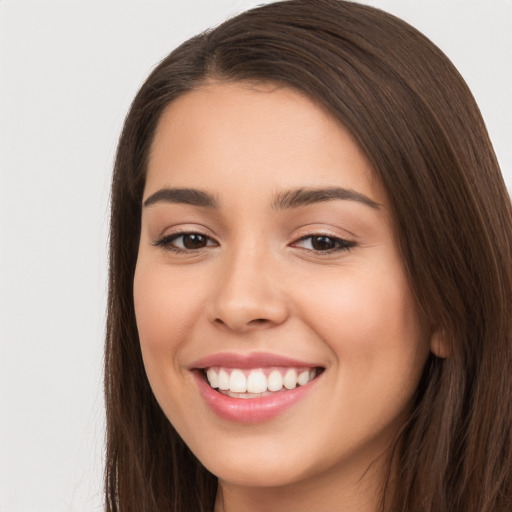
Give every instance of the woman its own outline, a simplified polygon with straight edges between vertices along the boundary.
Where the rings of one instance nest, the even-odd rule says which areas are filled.
[[[181,45],[154,70],[133,102],[119,144],[112,189],[110,286],[106,356],[107,448],[107,511],[163,511],[300,510],[502,512],[512,509],[510,333],[512,220],[509,199],[483,122],[470,92],[447,58],[423,36],[403,22],[374,8],[337,0],[289,0],[248,11]]]

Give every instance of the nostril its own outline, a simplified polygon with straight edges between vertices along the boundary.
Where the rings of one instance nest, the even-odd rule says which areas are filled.
[[[249,322],[249,324],[260,324],[268,322],[269,321],[263,318],[259,318],[261,319],[255,319]]]
[[[226,327],[237,330],[243,330],[248,328],[253,327],[263,326],[271,323],[270,320],[263,318],[258,318],[251,320],[246,323],[242,325],[238,325],[234,322],[227,322],[221,318],[216,318],[213,322],[219,326]]]

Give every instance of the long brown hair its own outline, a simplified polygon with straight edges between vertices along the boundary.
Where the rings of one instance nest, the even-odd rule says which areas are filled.
[[[512,347],[512,216],[509,198],[479,110],[462,78],[441,51],[410,25],[375,8],[340,0],[287,0],[248,11],[182,44],[157,66],[134,99],[119,142],[112,186],[109,293],[105,367],[107,423],[106,472],[106,508],[109,512],[212,511],[217,481],[194,457],[163,414],[153,396],[143,366],[135,320],[132,287],[140,230],[141,205],[147,159],[155,128],[165,107],[180,95],[210,80],[227,81],[271,82],[304,92],[349,129],[366,153],[391,200],[403,262],[420,310],[449,348],[447,359],[430,356],[415,398],[412,415],[399,434],[394,450],[396,473],[391,474],[382,498],[382,510],[397,512],[510,512],[512,508]]]

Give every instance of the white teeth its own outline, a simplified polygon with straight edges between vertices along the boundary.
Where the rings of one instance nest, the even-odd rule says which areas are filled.
[[[229,383],[229,388],[231,392],[243,393],[247,391],[247,380],[244,374],[241,370],[233,370],[230,376]]]
[[[222,368],[219,372],[218,377],[218,382],[217,382],[219,390],[229,390],[230,388],[230,381],[229,374],[223,369]]]
[[[283,385],[283,378],[281,374],[278,370],[274,370],[269,374],[268,379],[268,385],[267,387],[269,391],[278,391],[282,389]]]
[[[286,373],[283,380],[284,387],[285,387],[290,390],[295,388],[297,384],[297,372],[293,369],[289,369]]]
[[[217,388],[229,396],[236,398],[255,398],[266,395],[271,392],[276,392],[282,390],[284,386],[288,391],[294,389],[298,386],[303,386],[316,377],[316,369],[312,368],[284,368],[264,369],[264,368],[248,370],[224,368],[220,367],[211,367],[206,370],[206,376],[209,383],[212,388]]]
[[[310,379],[309,378],[309,371],[307,370],[305,370],[298,375],[297,379],[297,383],[302,386],[308,383]]]
[[[218,383],[219,379],[218,374],[212,369],[214,368],[209,368],[207,371],[207,378],[212,388],[217,388],[219,387]]]
[[[265,392],[267,389],[267,379],[265,375],[262,371],[252,370],[249,375],[247,379],[247,392],[256,394]]]

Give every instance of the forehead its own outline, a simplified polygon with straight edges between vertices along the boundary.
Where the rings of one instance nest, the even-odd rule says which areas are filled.
[[[242,185],[256,180],[267,183],[275,189],[294,187],[347,186],[373,196],[380,202],[383,198],[383,193],[366,156],[349,131],[331,115],[303,94],[292,89],[271,84],[229,83],[209,83],[181,96],[166,107],[159,121],[151,149],[148,167],[147,186],[162,184],[176,186],[214,186],[226,180]]]

